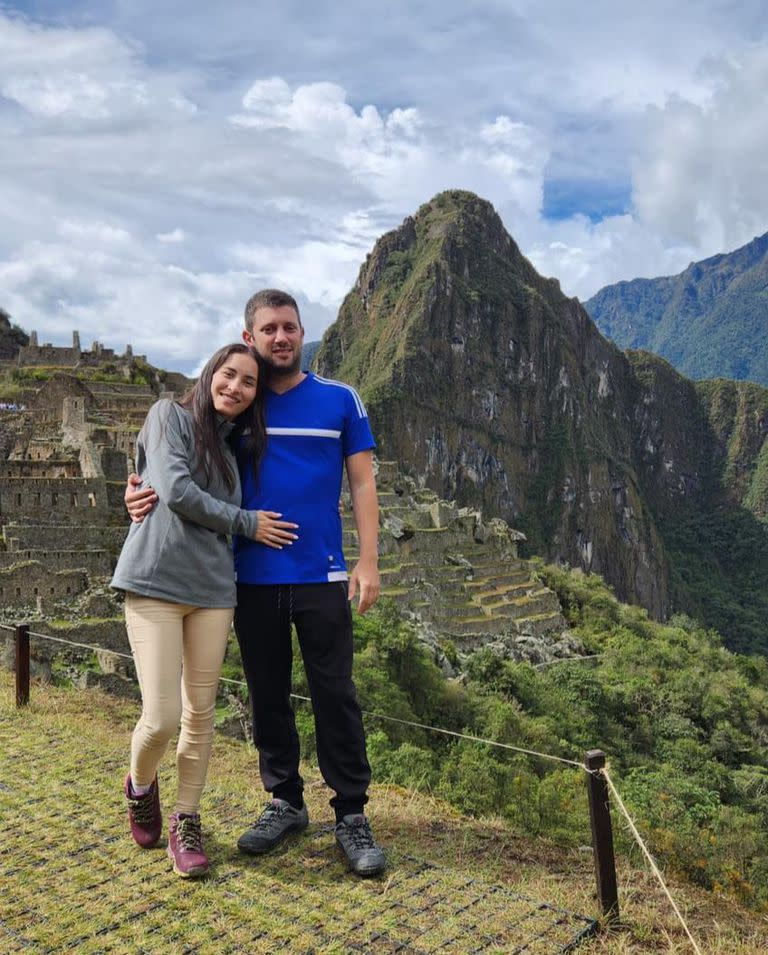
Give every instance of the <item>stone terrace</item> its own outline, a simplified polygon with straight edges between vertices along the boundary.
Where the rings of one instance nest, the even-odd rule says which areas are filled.
[[[518,544],[525,536],[497,518],[485,522],[480,512],[439,500],[434,492],[420,487],[399,472],[393,462],[380,462],[378,477],[381,527],[379,541],[383,595],[391,598],[415,620],[424,639],[433,646],[446,672],[452,671],[456,658],[489,644],[504,655],[538,662],[579,652],[566,627],[557,596],[536,577],[535,564],[518,556]],[[344,514],[345,551],[351,566],[357,555],[357,539],[350,508]]]

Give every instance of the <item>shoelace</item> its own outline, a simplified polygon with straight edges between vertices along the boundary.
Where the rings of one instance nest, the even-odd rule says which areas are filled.
[[[146,825],[151,823],[155,820],[154,802],[151,791],[142,798],[133,797],[128,800],[130,812],[135,822],[141,825]]]
[[[254,828],[259,831],[267,831],[286,814],[287,808],[283,806],[276,806],[269,804],[264,811],[254,824]]]
[[[345,829],[354,849],[374,849],[376,846],[368,821],[351,825],[345,824]]]
[[[202,842],[201,823],[199,818],[185,817],[178,820],[176,832],[179,841],[184,849],[190,851],[201,851],[202,847]]]

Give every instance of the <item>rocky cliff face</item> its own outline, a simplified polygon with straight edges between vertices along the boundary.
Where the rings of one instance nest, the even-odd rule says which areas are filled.
[[[623,599],[640,600],[655,616],[667,616],[684,587],[676,580],[663,537],[666,518],[684,504],[699,507],[713,489],[712,459],[721,453],[707,418],[706,405],[694,386],[659,358],[625,355],[603,337],[577,300],[564,297],[556,280],[541,278],[519,251],[490,204],[468,193],[454,192],[439,195],[375,245],[315,359],[320,372],[354,383],[366,400],[382,453],[402,463],[417,480],[440,494],[505,519],[525,530],[534,551],[605,575]]]

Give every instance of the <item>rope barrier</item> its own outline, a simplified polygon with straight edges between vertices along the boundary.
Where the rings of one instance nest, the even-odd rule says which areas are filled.
[[[532,750],[497,741],[391,716],[363,710],[363,715],[377,719],[470,741],[508,750],[568,765],[590,772],[582,762]],[[128,660],[133,660],[132,655],[90,644],[81,643],[50,635],[30,631],[29,636],[91,651],[107,653]],[[221,677],[220,682],[247,687],[244,681]],[[311,703],[311,698],[297,694],[291,693],[293,699]]]
[[[584,763],[553,755],[523,748],[493,740],[477,737],[472,735],[446,729],[370,711],[362,710],[363,715],[382,720],[446,735],[456,738],[462,739],[497,747],[570,765],[590,773]],[[220,677],[221,682],[231,683],[242,686],[248,685],[242,681]],[[311,703],[311,698],[297,694],[291,693],[291,698]]]
[[[603,767],[601,771],[612,794],[620,810],[624,816],[634,837],[646,858],[652,870],[668,899],[692,946],[697,955],[702,955],[701,950],[691,933],[683,916],[673,898],[655,861],[651,855],[638,831],[636,826],[624,804],[608,772],[607,767]]]
[[[133,655],[91,644],[86,644],[68,640],[48,634],[42,634],[30,631],[28,636],[88,650],[94,652],[100,652],[110,654],[117,657],[133,661]]]

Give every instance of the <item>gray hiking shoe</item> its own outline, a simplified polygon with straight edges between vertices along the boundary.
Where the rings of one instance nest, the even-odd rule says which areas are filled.
[[[370,828],[369,822],[364,814],[348,814],[335,827],[336,842],[344,853],[351,869],[354,873],[362,877],[370,877],[380,874],[386,868],[386,858],[384,852],[376,843]]]
[[[307,827],[309,820],[306,804],[299,811],[291,806],[289,802],[275,797],[266,806],[252,827],[242,834],[237,843],[238,849],[244,853],[256,855],[266,853],[281,842],[289,833],[301,831]]]

